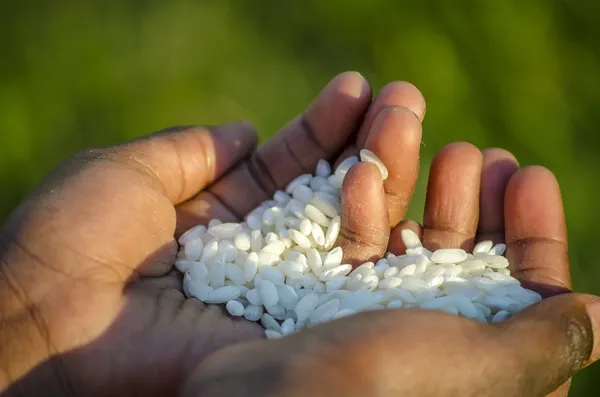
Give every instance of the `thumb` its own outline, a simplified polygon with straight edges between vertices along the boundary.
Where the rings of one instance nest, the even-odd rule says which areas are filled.
[[[23,251],[31,258],[39,258],[60,274],[80,274],[101,262],[103,269],[112,266],[120,270],[106,272],[121,281],[126,280],[137,270],[143,275],[161,275],[171,268],[174,245],[175,215],[173,204],[187,199],[221,175],[252,151],[256,143],[256,136],[252,127],[244,123],[231,123],[219,127],[207,128],[196,127],[170,129],[117,146],[84,151],[61,164],[47,176],[9,218],[3,231]],[[23,268],[14,270],[16,279],[30,278],[30,270]]]
[[[545,395],[555,390],[577,372],[598,359],[600,334],[597,326],[600,322],[599,298],[589,295],[569,293],[546,299],[524,310],[507,322],[498,324],[507,345],[514,347],[516,358],[521,365],[515,367],[521,370],[513,375],[529,395]]]
[[[212,128],[194,127],[178,127],[170,128],[106,150],[109,156],[113,155],[117,161],[122,161],[152,177],[164,194],[175,204],[187,200],[218,178],[253,151],[257,143],[256,131],[248,122],[235,122]]]

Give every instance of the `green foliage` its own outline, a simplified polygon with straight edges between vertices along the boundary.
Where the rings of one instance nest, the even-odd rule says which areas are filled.
[[[482,147],[501,146],[514,152],[523,164],[543,164],[555,172],[562,186],[569,225],[576,289],[600,294],[600,273],[590,249],[598,237],[599,212],[594,206],[599,180],[597,176],[599,139],[595,133],[600,121],[600,24],[600,3],[586,0],[555,1],[551,0],[527,1],[371,0],[339,1],[224,0],[206,1],[180,0],[45,2],[21,1],[0,4],[0,219],[4,219],[32,186],[54,165],[81,148],[113,144],[171,125],[220,123],[234,119],[251,119],[265,140],[306,105],[326,81],[341,70],[359,70],[378,88],[394,79],[410,80],[421,89],[428,101],[422,150],[423,175],[410,216],[421,219],[427,165],[437,150],[450,141],[466,140]],[[600,366],[592,368],[575,379],[572,396],[592,396],[599,385]]]

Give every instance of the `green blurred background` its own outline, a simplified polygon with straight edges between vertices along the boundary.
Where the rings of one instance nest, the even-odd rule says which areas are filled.
[[[35,183],[58,162],[84,147],[112,144],[172,125],[221,123],[233,119],[250,119],[266,139],[306,105],[331,76],[345,70],[360,70],[377,89],[394,79],[409,80],[420,88],[429,102],[422,149],[423,177],[410,216],[421,219],[427,166],[433,154],[449,141],[466,140],[482,147],[501,146],[514,152],[523,164],[542,164],[555,171],[563,191],[569,227],[575,286],[578,290],[600,293],[600,274],[592,248],[597,244],[600,213],[595,206],[599,182],[600,140],[595,132],[600,124],[600,2],[591,0],[405,1],[327,1],[321,0],[191,1],[137,0],[117,1],[20,1],[0,4],[0,220],[4,218]],[[575,377],[572,396],[598,396],[600,364]]]

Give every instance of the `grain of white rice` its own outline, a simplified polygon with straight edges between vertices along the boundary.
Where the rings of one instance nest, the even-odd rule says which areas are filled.
[[[322,226],[326,227],[330,225],[330,221],[328,217],[321,211],[317,207],[312,204],[307,204],[304,210],[306,217],[311,220]]]
[[[312,205],[321,212],[321,213],[330,218],[333,218],[338,215],[339,211],[337,207],[341,205],[339,200],[334,196],[330,194],[321,191],[316,193],[310,203]]]
[[[258,253],[258,265],[259,267],[264,266],[271,266],[276,264],[276,263],[280,261],[280,256],[276,254],[268,252],[262,252],[262,251]]]
[[[280,333],[276,331],[270,329],[266,329],[265,332],[265,336],[269,339],[277,339],[282,337],[283,335]]]
[[[373,163],[380,170],[382,180],[386,180],[388,177],[388,171],[386,167],[380,159],[371,151],[367,149],[362,149],[360,152],[360,157],[361,161]]]
[[[324,248],[329,251],[333,246],[337,239],[340,231],[341,223],[341,217],[337,216],[332,219],[327,230],[325,237],[325,241]]]
[[[336,174],[329,176],[327,180],[333,189],[341,189],[343,184],[343,176],[336,173]],[[321,191],[326,191],[331,192],[331,190],[322,188]]]
[[[290,318],[287,318],[287,319],[283,321],[280,328],[282,336],[283,335],[288,335],[294,333],[296,329],[294,319]]]
[[[339,290],[343,287],[348,279],[349,278],[345,277],[341,276],[342,277],[337,277],[330,280],[325,283],[327,293]]]
[[[294,279],[301,279],[304,275],[308,267],[300,262],[288,261],[281,261],[278,266],[281,270],[282,274],[289,278]]]
[[[453,264],[461,262],[467,259],[467,254],[464,250],[460,249],[439,249],[432,254],[431,261],[440,264]]]
[[[276,305],[279,301],[279,296],[276,288],[274,283],[269,280],[263,279],[260,283],[259,291],[260,295],[262,301],[265,306],[271,306]]]
[[[323,230],[321,226],[315,222],[312,222],[311,227],[311,236],[312,238],[319,247],[323,246],[325,243],[325,235]]]
[[[188,260],[195,261],[200,260],[204,247],[204,243],[200,237],[195,237],[197,238],[192,239],[185,244],[184,249],[185,256]]]
[[[275,241],[268,244],[263,247],[260,252],[265,252],[274,254],[278,256],[280,256],[285,251],[286,247],[284,242],[279,240],[280,241]]]
[[[179,237],[178,242],[181,246],[183,246],[188,243],[188,242],[197,238],[202,238],[202,237],[205,233],[207,229],[206,226],[202,225],[198,225],[193,227],[185,232]]]
[[[234,283],[239,286],[244,285],[247,281],[242,270],[236,265],[231,263],[227,263],[229,264],[226,264],[226,269],[225,274],[226,278],[230,280]]]
[[[351,167],[358,163],[360,159],[356,156],[350,156],[341,162],[338,166],[335,171],[335,175],[339,177],[339,178],[343,180],[343,179]]]
[[[316,177],[313,177],[310,183],[310,187],[315,193],[319,191],[321,187],[328,186],[330,185],[325,177],[318,176],[314,176]]]
[[[260,320],[263,314],[264,310],[263,306],[261,305],[255,305],[251,304],[246,307],[244,314],[244,318],[245,318],[250,321],[256,321]]]
[[[326,292],[326,286],[323,282],[319,281],[317,281],[314,286],[313,285],[312,291],[319,294],[322,294]]]
[[[308,174],[304,174],[297,177],[289,183],[285,190],[287,194],[292,194],[292,193],[297,186],[304,185],[308,185],[312,179],[312,175]]]
[[[214,288],[205,283],[201,281],[193,280],[189,274],[190,273],[186,273],[184,277],[184,289],[189,295],[197,298],[202,301],[207,301],[210,295]]]
[[[497,255],[485,254],[476,254],[475,257],[476,258],[484,261],[488,267],[495,268],[507,268],[509,265],[508,259],[502,256]]]
[[[308,186],[303,185],[299,185],[299,186],[295,188],[293,192],[292,197],[297,200],[301,203],[304,204],[309,204],[312,199],[314,194],[312,189]]]
[[[273,198],[277,203],[285,205],[286,204],[290,201],[291,197],[290,195],[283,191],[279,190],[277,190],[274,194]]]
[[[380,281],[379,284],[379,288],[383,289],[387,289],[396,288],[401,285],[402,281],[402,279],[398,277],[389,277],[391,278],[386,278]]]
[[[229,239],[234,237],[241,232],[242,228],[240,224],[236,223],[222,223],[208,228],[208,233],[212,235],[217,238],[224,239]]]
[[[319,278],[322,281],[328,281],[338,276],[345,276],[349,274],[352,269],[352,266],[348,264],[343,264],[323,271]]]
[[[274,331],[280,332],[281,330],[281,325],[268,313],[263,313],[262,317],[260,318],[260,322],[265,329],[270,329]]]
[[[501,243],[495,245],[489,250],[488,254],[493,255],[497,255],[499,256],[504,254],[506,250],[507,246],[505,244]]]
[[[289,310],[293,310],[299,302],[299,299],[295,289],[285,283],[284,285],[280,285],[276,286],[279,296],[280,302],[285,309]]]
[[[339,299],[332,299],[323,304],[315,309],[310,315],[309,319],[312,324],[315,324],[327,321],[331,319],[339,309],[340,301]]]
[[[230,315],[237,317],[242,316],[244,315],[245,311],[244,305],[240,302],[236,300],[229,300],[226,305],[226,309]]]
[[[301,299],[300,300],[294,310],[297,316],[298,322],[303,322],[307,320],[312,312],[315,308],[319,299],[319,294],[314,292],[310,292]]]
[[[222,223],[223,222],[218,219],[211,219],[208,224],[208,228],[209,228],[222,224]]]
[[[258,275],[259,273],[263,280],[268,280],[276,285],[280,285],[284,284],[285,280],[285,275],[280,267],[268,266],[261,266],[258,270]]]
[[[511,314],[510,312],[505,310],[500,310],[502,311],[499,311],[492,317],[491,322],[495,323],[504,321],[510,318]]]
[[[261,250],[263,243],[263,238],[261,233],[260,230],[253,230],[251,233],[251,250],[254,252],[258,252]]]
[[[316,175],[323,178],[327,178],[331,173],[331,167],[329,162],[323,159],[322,159],[318,161],[315,172]]]
[[[289,237],[290,237],[294,243],[303,248],[309,248],[311,247],[310,240],[303,234],[299,231],[294,229],[288,229]]]
[[[216,304],[225,303],[228,301],[236,299],[240,296],[241,290],[234,286],[222,286],[224,287],[217,288],[210,292],[209,296],[207,300],[206,299],[207,303],[211,303]]]

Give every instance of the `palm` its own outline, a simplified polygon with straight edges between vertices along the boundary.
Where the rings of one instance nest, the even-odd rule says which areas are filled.
[[[21,247],[29,264],[54,284],[54,299],[43,304],[40,310],[53,352],[62,357],[56,365],[66,387],[81,395],[172,394],[187,374],[200,360],[227,344],[261,337],[259,325],[230,319],[220,309],[204,307],[198,300],[184,300],[178,275],[171,270],[177,248],[173,235],[212,218],[231,220],[238,219],[300,173],[312,172],[319,158],[334,160],[366,147],[374,151],[390,168],[390,177],[382,186],[368,166],[357,167],[348,177],[356,183],[343,191],[343,226],[339,243],[343,246],[347,261],[358,262],[381,255],[388,249],[399,249],[395,235],[406,212],[418,174],[418,159],[424,103],[421,94],[409,84],[395,83],[385,87],[371,105],[369,88],[357,74],[343,74],[330,84],[302,116],[292,121],[275,139],[254,151],[255,135],[247,125],[229,125],[212,130],[197,129],[140,140],[117,148],[85,153],[60,167],[9,221],[6,230],[16,247]],[[442,156],[432,171],[423,235],[426,246],[469,245],[478,232],[498,232],[506,229],[507,238],[516,240],[510,255],[519,255],[519,240],[564,239],[562,219],[548,218],[547,228],[529,229],[527,221],[515,224],[510,213],[505,224],[495,214],[502,213],[503,200],[487,194],[496,189],[482,189],[482,203],[497,203],[479,210],[479,183],[490,184],[481,175],[480,153],[465,145],[450,150],[458,154]],[[557,270],[540,268],[525,275],[535,281],[548,281]],[[23,286],[33,277],[26,266],[9,270]],[[520,187],[512,203],[518,202],[532,188]],[[464,171],[455,161],[466,155],[470,158]],[[31,291],[31,300],[37,302],[47,291]],[[450,185],[443,181],[455,174],[461,179]],[[559,277],[568,284],[568,274],[561,268]],[[523,266],[535,267],[536,263],[515,260]],[[539,189],[555,189],[547,180]],[[558,244],[554,247],[563,256],[564,245]],[[537,207],[542,211],[556,212],[556,208]],[[544,213],[530,215],[537,221]],[[529,171],[522,179],[534,178]]]
[[[207,308],[195,300],[185,300],[181,292],[180,278],[172,269],[177,247],[173,236],[192,225],[212,219],[237,219],[300,173],[311,172],[319,159],[352,153],[364,145],[377,113],[389,105],[405,105],[413,110],[406,112],[418,126],[419,121],[413,113],[422,114],[424,105],[421,95],[413,86],[403,83],[390,84],[371,105],[369,85],[356,73],[340,75],[326,88],[303,115],[294,120],[272,141],[254,151],[256,137],[252,128],[244,124],[232,124],[210,130],[200,128],[166,132],[118,147],[84,152],[57,168],[13,215],[4,230],[19,261],[28,264],[7,268],[19,285],[24,286],[31,302],[38,304],[43,323],[42,343],[58,357],[34,370],[31,365],[44,357],[23,357],[23,371],[28,375],[14,389],[30,384],[25,381],[46,371],[60,374],[58,387],[81,395],[172,394],[190,369],[205,357],[226,344],[262,337],[258,324],[229,319],[219,308]],[[53,299],[42,302],[40,298],[47,295],[47,286],[52,289]],[[36,274],[44,274],[45,284],[35,283]]]

